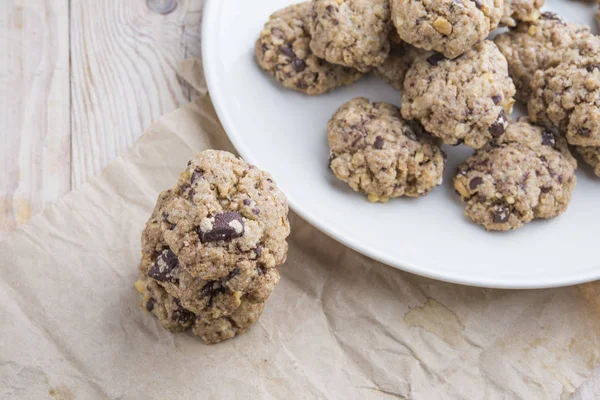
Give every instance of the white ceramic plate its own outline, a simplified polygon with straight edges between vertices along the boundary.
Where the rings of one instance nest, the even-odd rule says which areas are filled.
[[[310,97],[282,88],[256,65],[254,54],[254,43],[270,13],[295,2],[291,0],[208,0],[203,25],[203,60],[211,97],[224,127],[237,150],[248,161],[270,172],[286,195],[294,211],[331,237],[368,256],[400,269],[441,280],[470,285],[504,288],[536,288],[568,285],[600,279],[600,182],[587,170],[579,171],[577,188],[569,211],[555,220],[534,222],[519,230],[507,233],[489,233],[464,218],[462,205],[452,186],[452,171],[470,154],[464,149],[448,149],[448,166],[444,184],[427,197],[418,199],[396,199],[387,204],[369,204],[365,198],[334,178],[328,169],[328,150],[325,127],[329,118],[342,103],[358,96],[365,96],[374,101],[386,101],[399,105],[400,94],[375,77],[369,77],[356,84],[319,97]],[[564,0],[547,0],[546,9],[556,11],[572,22],[594,24],[594,5]]]

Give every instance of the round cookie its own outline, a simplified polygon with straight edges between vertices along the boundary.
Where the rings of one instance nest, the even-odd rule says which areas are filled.
[[[509,123],[505,133],[496,138],[459,166],[454,182],[457,191],[466,203],[465,214],[474,222],[484,226],[487,230],[506,231],[519,228],[534,219],[546,219],[556,217],[567,209],[576,183],[575,171],[578,162],[570,155],[566,141],[549,131],[532,125],[525,121]]]
[[[544,0],[505,0],[504,10],[504,14],[501,20],[500,24],[504,26],[515,27],[519,21],[535,22],[540,16],[540,9],[544,4]]]
[[[354,68],[363,72],[368,72],[371,68],[382,64],[388,55],[390,48],[388,37],[391,26],[389,0],[313,0],[313,9],[310,21],[310,33],[312,38],[310,46],[314,54],[318,57],[332,63]]]
[[[537,71],[532,81],[531,86],[533,93],[528,105],[530,119],[535,123],[560,130],[565,136],[570,144],[582,146],[600,146],[600,64],[577,65],[565,63],[545,71]]]
[[[503,14],[504,0],[391,0],[392,20],[398,31],[400,38],[416,47],[428,50],[434,50],[441,53],[448,58],[455,58],[466,52],[479,42],[485,39],[497,26]]]
[[[399,39],[396,34],[392,34],[390,38],[391,48],[389,55],[383,64],[375,68],[375,74],[380,77],[397,90],[402,90],[406,73],[418,55],[423,54],[422,50],[418,49]]]
[[[600,177],[600,147],[594,146],[590,147],[574,146],[575,151],[579,153],[584,162],[593,168],[596,176]]]
[[[592,35],[589,27],[575,24],[568,24],[555,13],[544,12],[536,22],[532,23],[520,22],[516,28],[500,35],[495,38],[495,42],[507,60],[510,74],[516,87],[516,99],[527,102],[531,96],[530,83],[536,71],[554,67],[563,62],[572,53],[577,53],[579,44],[581,40]]]
[[[329,63],[317,58],[312,52],[310,48],[309,22],[312,5],[311,1],[290,6],[274,13],[265,25],[255,46],[255,53],[259,65],[285,87],[311,95],[317,95],[325,93],[339,86],[350,84],[361,78],[364,74],[354,69]]]
[[[485,41],[479,43],[464,55],[454,60],[445,59],[439,53],[433,54],[429,53],[418,57],[406,75],[403,92],[402,115],[407,120],[415,119],[420,121],[427,131],[440,138],[448,145],[464,144],[475,149],[481,148],[494,137],[503,133],[514,102],[515,87],[508,75],[507,62],[493,42]]]
[[[386,202],[391,198],[406,196],[414,197],[425,195],[442,183],[445,160],[445,155],[436,141],[416,126],[412,126],[402,120],[398,108],[388,103],[371,103],[365,98],[356,98],[342,105],[329,121],[327,127],[330,150],[330,167],[338,179],[347,183],[356,191],[366,193],[370,202]]]
[[[193,325],[193,329],[206,343],[214,343],[234,336],[242,332],[258,318],[265,302],[280,278],[276,267],[285,261],[287,252],[286,238],[290,231],[287,215],[288,209],[286,200],[268,174],[224,151],[206,150],[192,159],[174,187],[161,193],[155,208],[142,235],[142,259],[139,266],[141,277],[136,286],[144,296],[144,306],[157,316],[166,329],[181,330]],[[151,298],[158,307],[155,312],[148,304]],[[180,314],[188,316],[192,315],[192,319],[181,322]]]

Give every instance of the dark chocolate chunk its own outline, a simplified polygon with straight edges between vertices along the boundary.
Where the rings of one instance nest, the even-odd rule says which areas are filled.
[[[481,10],[482,6],[483,6],[481,2],[481,0],[472,0],[475,4],[477,8]]]
[[[377,136],[374,143],[374,147],[379,150],[383,148],[385,142],[383,138],[381,136]]]
[[[543,131],[542,134],[542,144],[546,146],[549,146],[554,148],[556,144],[556,140],[554,134],[550,131]]]
[[[474,190],[483,183],[483,179],[480,177],[474,177],[469,183],[469,188],[472,190]]]
[[[179,308],[179,309],[173,311],[172,316],[172,320],[178,322],[182,324],[185,324],[191,320],[194,316],[194,314],[188,310],[187,310],[183,308]]]
[[[150,313],[154,308],[155,302],[156,302],[154,298],[150,298],[147,302],[145,307]]]
[[[260,214],[260,210],[258,209],[252,209],[252,213],[256,215],[259,215]]]
[[[501,102],[503,97],[500,95],[494,95],[492,98],[493,101],[495,105],[501,104],[499,103]]]
[[[590,137],[591,135],[591,131],[589,128],[581,127],[583,128],[579,128],[577,132],[578,134],[579,135],[585,137]]]
[[[434,55],[430,56],[427,60],[428,63],[434,66],[436,66],[441,62],[447,60],[446,56],[445,58],[441,53],[435,53]]]
[[[294,58],[292,62],[292,66],[296,72],[300,72],[304,71],[306,67],[306,63],[302,60],[297,58]]]
[[[216,214],[212,219],[212,226],[210,230],[204,231],[200,230],[200,237],[202,242],[209,242],[221,240],[231,240],[240,237],[244,234],[244,224],[242,216],[238,212],[232,211]]]
[[[549,193],[552,189],[553,188],[547,187],[542,187],[541,190],[542,193]]]
[[[166,249],[158,256],[155,262],[150,269],[148,273],[148,276],[158,281],[176,283],[177,281],[177,269],[179,266],[179,261],[177,257],[170,249]]]
[[[497,137],[502,136],[500,135],[504,134],[507,123],[507,117],[503,109],[498,116],[495,122],[490,126],[489,131],[490,132],[492,136]]]
[[[251,204],[251,200],[247,199],[244,199],[243,202],[244,205],[249,205]]]
[[[510,214],[510,210],[508,206],[504,205],[499,205],[501,206],[498,206],[494,213],[494,223],[506,223],[509,219]]]
[[[262,255],[262,247],[261,245],[257,245],[256,249],[255,247],[255,252],[258,258],[259,257]]]
[[[296,55],[294,52],[290,47],[285,45],[281,45],[280,47],[279,45],[279,51],[286,56],[292,58],[296,59]]]

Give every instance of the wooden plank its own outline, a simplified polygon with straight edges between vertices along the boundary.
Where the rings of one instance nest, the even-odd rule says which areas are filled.
[[[5,0],[0,3],[0,122],[0,240],[21,223],[50,203],[70,190],[70,102],[69,79],[69,13],[68,0]]]
[[[180,84],[176,72],[180,59],[200,54],[200,12],[202,0],[178,1],[174,10],[166,15],[150,9],[145,0],[98,0],[71,0],[72,117],[72,186],[77,187],[131,145],[155,119],[189,101],[191,95],[188,88]],[[169,3],[169,0],[160,0],[155,3]]]

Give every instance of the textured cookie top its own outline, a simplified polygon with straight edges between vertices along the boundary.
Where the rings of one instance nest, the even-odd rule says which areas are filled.
[[[533,122],[557,129],[564,133],[569,143],[574,145],[589,146],[600,146],[600,64],[577,65],[573,64],[560,64],[559,66],[543,71],[537,71],[531,84],[533,93],[528,104],[530,117]]]
[[[318,95],[329,91],[339,86],[349,84],[361,78],[363,74],[354,69],[329,63],[316,57],[310,48],[309,20],[312,8],[312,2],[306,2],[290,6],[274,13],[265,25],[255,46],[255,52],[259,65],[285,87],[312,95]]]
[[[574,146],[574,148],[581,156],[584,162],[593,168],[595,174],[600,178],[600,147],[596,146],[588,147]]]
[[[388,36],[391,26],[389,0],[313,0],[313,8],[310,21],[310,31],[312,38],[310,45],[315,55],[329,62],[355,68],[366,73],[374,66],[382,65],[390,50]]]
[[[504,231],[518,228],[536,218],[552,218],[565,211],[571,199],[576,182],[575,171],[577,162],[570,154],[565,140],[551,132],[523,121],[510,123],[503,134],[478,151],[458,168],[454,186],[466,203],[466,215],[476,223],[483,225],[486,229]]]
[[[418,196],[425,195],[442,182],[445,160],[445,156],[438,143],[417,127],[407,124],[400,116],[398,108],[388,103],[371,103],[366,98],[356,98],[342,105],[328,123],[328,137],[331,153],[330,167],[338,179],[348,183],[353,189],[368,194],[370,201],[386,201],[390,198],[402,196]]]
[[[398,90],[402,90],[406,73],[417,57],[425,51],[416,48],[398,38],[397,33],[390,35],[391,50],[389,55],[383,64],[377,67],[375,70],[376,75],[382,78],[393,87]]]
[[[184,308],[208,320],[231,314],[245,301],[256,303],[266,300],[279,278],[276,267],[285,261],[287,250],[286,238],[290,231],[287,215],[288,209],[286,200],[268,174],[224,151],[206,150],[192,159],[174,187],[162,193],[142,235],[142,258],[139,268],[142,275],[157,282],[172,296],[176,297]]]
[[[541,14],[539,10],[544,4],[544,0],[505,0],[504,13],[500,23],[505,26],[513,27],[516,26],[519,21],[533,22],[537,20]]]
[[[480,43],[459,58],[452,60],[446,59],[439,54],[426,54],[417,58],[407,73],[404,84],[402,114],[405,119],[419,119],[427,131],[439,137],[447,144],[454,145],[462,143],[475,149],[480,148],[495,136],[503,133],[514,102],[515,87],[508,75],[506,60],[492,41],[485,41]]]
[[[536,71],[543,70],[556,66],[560,63],[577,54],[580,40],[591,35],[589,27],[573,24],[568,24],[554,13],[546,12],[541,15],[540,19],[533,23],[519,23],[515,29],[497,36],[495,42],[508,61],[509,72],[514,81],[517,91],[516,98],[527,102],[531,95],[530,83]]]
[[[486,38],[497,26],[503,13],[504,0],[391,0],[392,20],[398,31],[400,37],[405,41],[419,48],[440,52],[449,58],[456,58],[471,48],[478,42]]]

